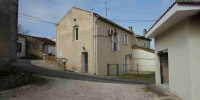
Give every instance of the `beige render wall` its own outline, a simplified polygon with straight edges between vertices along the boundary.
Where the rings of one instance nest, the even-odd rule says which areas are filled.
[[[66,64],[67,68],[70,69],[74,70],[81,73],[82,71],[82,52],[88,52],[88,73],[92,74],[94,73],[93,70],[93,36],[92,32],[93,22],[93,18],[92,13],[76,9],[77,8],[72,8],[66,16],[60,21],[59,25],[57,25],[57,39],[56,44],[57,48],[56,53],[57,51],[57,57],[62,58],[67,58],[68,60],[68,62]],[[73,27],[76,25],[80,26],[79,27],[79,32],[78,41],[74,41],[73,38]],[[83,47],[87,48],[85,49],[87,50],[83,50]],[[76,23],[74,20],[76,17]]]
[[[198,14],[197,16],[191,17],[189,27],[190,27],[189,32],[190,30],[189,34],[190,33],[189,37],[190,51],[190,63],[191,85],[191,100],[199,100],[200,96],[200,77],[199,79],[200,73],[200,50],[199,52],[200,48],[200,17]]]
[[[137,63],[138,65],[138,70],[141,71],[150,71],[154,72],[155,70],[155,54],[141,49],[134,49],[132,50],[133,58],[133,68],[130,68],[135,71],[137,70]]]
[[[97,64],[97,75],[107,75],[107,64],[122,64],[124,63],[124,59],[125,55],[131,54],[132,52],[132,46],[131,48],[132,42],[132,38],[133,38],[131,34],[112,25],[100,19],[98,19],[96,23],[97,31]],[[117,29],[117,33],[121,34],[120,35],[120,51],[116,51],[114,53],[111,49],[111,37],[104,37],[108,35],[109,31],[109,29]],[[123,35],[124,33],[128,35],[128,45],[124,45],[123,42]],[[120,65],[119,67],[120,73],[123,72],[123,65]],[[132,62],[133,61],[129,60],[129,64],[132,64]],[[114,67],[113,70],[115,71]],[[115,39],[117,39],[116,37]],[[99,36],[100,35],[102,36]]]
[[[191,95],[190,80],[191,82],[190,73],[190,68],[189,49],[189,28],[188,19],[186,19],[175,25],[162,34],[155,38],[155,53],[157,53],[159,51],[166,49],[168,49],[169,63],[169,90],[184,100],[191,100]],[[160,84],[160,67],[159,60],[157,54],[156,55],[156,83]]]

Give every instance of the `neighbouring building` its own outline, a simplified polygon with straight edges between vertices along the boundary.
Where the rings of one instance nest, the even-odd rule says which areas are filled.
[[[74,70],[81,73],[86,73],[100,75],[107,75],[107,70],[108,72],[107,65],[110,64],[120,64],[119,69],[120,73],[123,72],[129,71],[129,67],[131,67],[132,62],[131,58],[132,50],[132,41],[133,37],[132,35],[134,34],[132,30],[128,30],[113,22],[103,17],[98,14],[73,7],[64,17],[58,24],[57,27],[56,45],[57,47],[57,57],[61,58],[65,58],[69,60],[66,64],[67,68],[70,69]],[[115,69],[116,65],[113,65],[114,70]]]
[[[25,42],[26,46],[25,44],[26,54],[24,55],[28,56],[33,55],[40,57],[38,58],[42,58],[43,56],[43,54],[55,55],[55,48],[56,50],[55,45],[56,43],[53,41],[49,39],[41,37],[38,37],[27,35],[18,34],[18,37],[21,38],[25,38]],[[23,47],[22,45],[21,47]]]
[[[133,42],[132,53],[133,59],[132,57],[133,63],[133,71],[141,71],[154,72],[155,70],[155,57],[154,50],[151,49],[150,45],[151,39],[148,39],[143,36],[138,35],[134,34],[133,37]]]
[[[55,37],[51,39],[52,41],[56,42],[56,37]]]
[[[3,60],[4,61],[15,61],[17,57],[17,53],[16,49],[17,45],[17,34],[18,16],[18,0],[0,0],[0,67]]]
[[[146,38],[155,38],[155,44],[156,66],[156,84],[163,84],[169,87],[169,91],[175,94],[184,100],[200,100],[200,72],[200,51],[199,53],[200,47],[200,0],[177,0],[159,19],[149,30],[146,34]]]
[[[133,46],[138,47],[150,49],[151,48],[150,45],[151,39],[147,39],[143,36],[138,35],[134,34],[133,37],[134,38],[133,41]]]
[[[55,37],[51,39],[52,41],[56,42],[56,37]],[[55,52],[54,56],[55,55],[56,57],[56,45],[54,50]]]
[[[26,56],[26,41],[24,36],[20,35],[18,35],[17,38],[17,58],[21,58]]]

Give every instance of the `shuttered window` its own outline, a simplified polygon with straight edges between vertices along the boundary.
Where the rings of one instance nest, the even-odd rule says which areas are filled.
[[[114,46],[114,30],[110,29],[111,39],[111,50],[114,51],[115,51]]]
[[[124,43],[126,46],[128,43],[128,35],[124,34],[123,44]]]
[[[126,44],[128,44],[128,35],[126,35]]]
[[[126,34],[124,34],[123,37],[123,43],[126,44]]]
[[[117,34],[117,51],[120,51],[120,34]]]

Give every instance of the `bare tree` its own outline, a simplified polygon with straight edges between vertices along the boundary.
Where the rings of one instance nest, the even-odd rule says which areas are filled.
[[[25,35],[29,35],[29,30],[25,30],[21,24],[19,24],[18,27],[18,33],[21,34]]]

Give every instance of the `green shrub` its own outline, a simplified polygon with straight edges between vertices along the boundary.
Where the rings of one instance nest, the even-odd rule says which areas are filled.
[[[32,54],[31,54],[29,55],[28,55],[24,57],[20,58],[23,59],[31,59],[35,60],[42,59],[36,55]]]
[[[38,75],[34,75],[30,73],[24,73],[18,70],[14,69],[9,69],[11,70],[1,70],[0,73],[0,90],[4,90],[17,87],[24,85],[31,84],[31,83],[35,85],[44,85],[49,82],[49,80],[45,78],[37,76]]]

